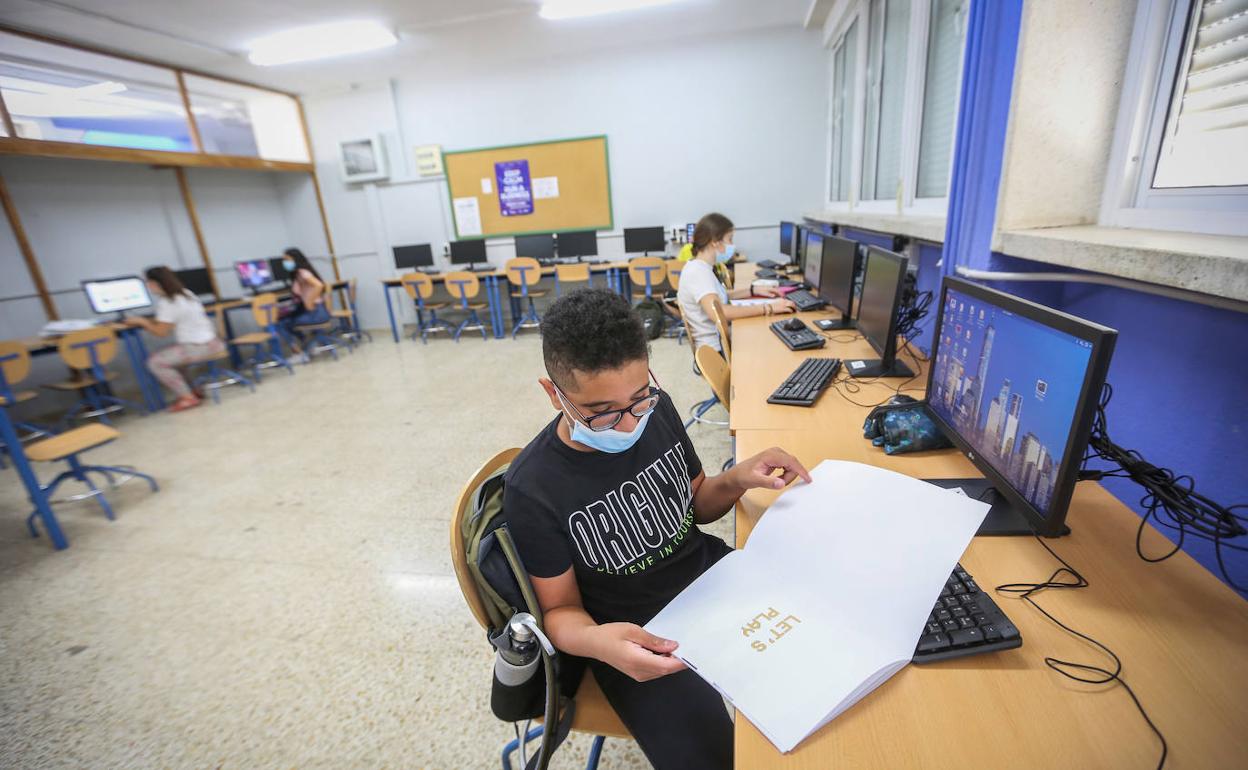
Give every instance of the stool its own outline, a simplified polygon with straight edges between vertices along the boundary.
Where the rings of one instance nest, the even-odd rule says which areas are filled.
[[[400,276],[401,284],[415,305],[417,314],[417,330],[412,334],[413,341],[418,334],[423,344],[427,344],[427,338],[429,334],[440,331],[450,332],[450,325],[437,317],[437,311],[448,307],[448,303],[443,302],[433,303],[427,301],[432,297],[434,289],[432,278],[428,275],[420,272],[412,272]],[[429,319],[424,318],[426,310],[429,314]]]
[[[663,259],[659,257],[638,257],[629,261],[628,266],[629,279],[635,285],[644,285],[644,294],[633,294],[633,300],[648,299],[652,298],[654,287],[663,282],[667,275],[667,268]]]
[[[258,295],[251,300],[251,308],[254,321],[263,331],[248,333],[230,340],[230,344],[238,346],[248,345],[253,346],[252,356],[250,362],[256,383],[261,380],[260,369],[278,366],[285,367],[290,374],[294,374],[293,366],[281,353],[281,341],[277,325],[278,303],[276,294],[270,292]]]
[[[480,330],[483,338],[488,339],[484,324],[479,317],[478,311],[488,307],[488,303],[474,302],[468,302],[480,293],[480,283],[476,274],[468,271],[457,271],[446,274],[444,283],[449,293],[458,302],[459,308],[467,313],[465,319],[458,325],[453,333],[453,338],[457,343],[464,330]]]
[[[583,282],[588,286],[592,286],[592,280],[589,263],[577,263],[576,264],[558,265],[555,268],[556,283],[555,288],[557,297],[562,295],[563,285],[566,284]]]
[[[357,303],[357,280],[353,278],[348,281],[347,288],[347,301],[344,307],[331,312],[331,316],[339,320],[340,326],[340,336],[351,345],[357,344],[365,339],[372,343],[371,333],[361,327],[358,320]]]
[[[220,364],[230,358],[228,346],[225,350],[204,362],[207,366],[207,370],[192,381],[193,390],[210,392],[214,403],[219,404],[220,400],[219,389],[235,384],[246,385],[253,394],[255,390],[255,384],[237,372]],[[225,336],[224,321],[224,310],[218,310],[215,315],[215,325],[218,338],[224,340]]]
[[[531,257],[516,257],[506,262],[504,269],[509,283],[514,287],[510,293],[510,298],[521,301],[522,311],[512,331],[513,340],[521,328],[540,328],[540,317],[536,310],[534,298],[546,296],[547,292],[530,289],[541,281],[541,267],[537,260]]]
[[[69,333],[61,338],[58,345],[58,352],[63,361],[78,374],[80,378],[44,385],[50,389],[60,391],[77,391],[80,395],[80,402],[61,419],[61,425],[66,428],[72,420],[97,417],[105,424],[111,424],[108,415],[129,407],[145,415],[146,409],[140,405],[114,396],[107,386],[117,375],[104,369],[104,365],[112,361],[117,352],[117,338],[112,329],[104,326]]]

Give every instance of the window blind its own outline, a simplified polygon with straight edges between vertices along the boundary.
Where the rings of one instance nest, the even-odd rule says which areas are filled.
[[[940,198],[946,195],[952,154],[958,96],[960,68],[968,0],[932,0],[929,30],[918,165],[916,198]]]

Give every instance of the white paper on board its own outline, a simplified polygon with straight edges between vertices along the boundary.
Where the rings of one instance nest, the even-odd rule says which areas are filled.
[[[478,236],[482,234],[482,228],[479,205],[476,197],[454,198],[453,204],[458,232],[459,236]]]
[[[492,179],[488,178],[481,178],[481,190],[482,194],[489,195],[493,193]]]
[[[531,180],[533,195],[534,199],[557,198],[559,194],[558,179],[556,175],[549,177],[536,177]]]

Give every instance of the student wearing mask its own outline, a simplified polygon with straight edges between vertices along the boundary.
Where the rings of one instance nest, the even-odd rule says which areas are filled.
[[[530,573],[549,638],[565,655],[565,671],[587,662],[606,697],[656,770],[727,770],[733,764],[733,724],[717,691],[672,655],[680,641],[658,638],[641,627],[688,585],[731,550],[723,541],[698,529],[730,512],[743,492],[756,486],[779,490],[798,477],[810,482],[809,473],[794,457],[776,447],[763,452],[714,477],[706,475],[674,404],[649,371],[649,352],[642,321],[623,297],[603,289],[582,289],[554,302],[540,325],[546,376],[538,380],[557,415],[512,462],[505,479],[503,511],[525,568]]]
[[[291,247],[284,251],[282,264],[291,280],[291,293],[294,300],[293,308],[278,323],[293,352],[306,362],[308,356],[303,350],[304,336],[298,327],[321,324],[331,319],[325,303],[326,285],[305,255],[299,249]]]
[[[765,304],[731,305],[729,299],[743,299],[755,294],[762,297],[778,297],[778,291],[769,287],[743,287],[729,292],[715,275],[715,265],[729,262],[735,253],[733,223],[722,214],[709,213],[696,224],[691,248],[693,257],[682,270],[677,297],[681,310],[693,333],[692,346],[708,345],[718,350],[723,350],[712,312],[712,301],[718,298],[723,306],[724,315],[729,320],[764,315],[768,316],[796,312],[796,306],[787,299],[777,298]]]
[[[211,360],[225,352],[225,343],[217,337],[215,327],[197,297],[183,286],[173,271],[164,265],[148,269],[145,275],[148,287],[155,301],[155,319],[135,316],[125,320],[129,325],[139,327],[159,337],[175,336],[175,343],[151,354],[147,361],[148,368],[157,379],[175,394],[176,399],[168,411],[176,412],[195,407],[201,403],[201,396],[193,392],[180,369],[191,364]]]

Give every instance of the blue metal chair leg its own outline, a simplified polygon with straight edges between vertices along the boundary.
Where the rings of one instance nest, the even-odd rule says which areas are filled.
[[[687,429],[696,422],[700,421],[704,414],[717,404],[720,400],[715,396],[693,405],[693,415],[685,422],[684,427]]]
[[[87,486],[94,494],[94,498],[104,511],[106,516],[110,520],[115,520],[115,516],[111,508],[102,492],[89,478],[75,455],[70,455],[67,460],[76,478]]]
[[[93,470],[123,474],[142,479],[146,481],[153,492],[158,492],[159,488],[158,484],[152,476],[135,470],[131,468],[122,468],[111,466],[89,465],[91,466],[84,466],[85,470]]]

